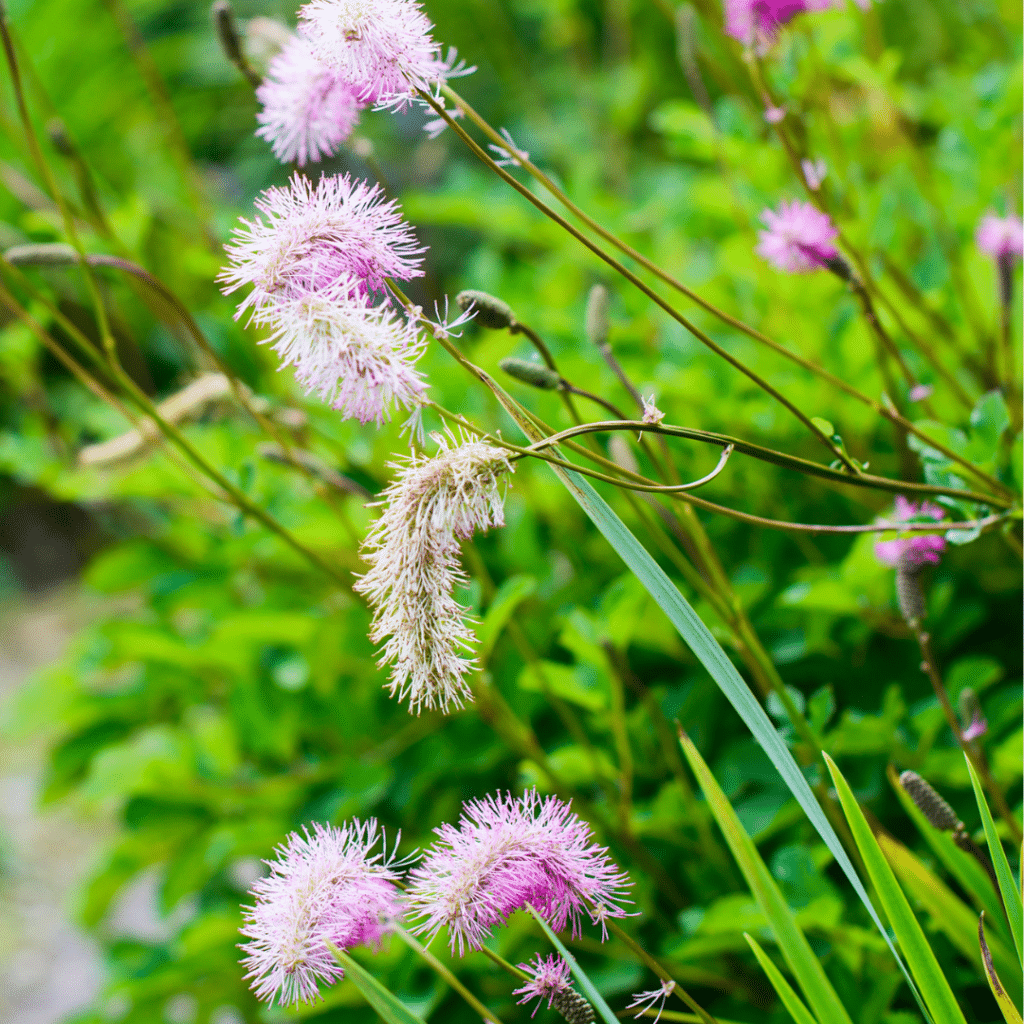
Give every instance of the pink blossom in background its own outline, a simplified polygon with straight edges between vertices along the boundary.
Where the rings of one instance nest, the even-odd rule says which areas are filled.
[[[807,186],[813,191],[818,191],[823,183],[827,175],[827,166],[824,160],[820,158],[814,161],[807,159],[801,160],[801,167]]]
[[[261,310],[277,302],[292,299],[325,287],[338,279],[355,276],[366,291],[382,291],[387,277],[405,280],[422,275],[420,254],[424,252],[394,201],[386,201],[381,186],[336,175],[322,176],[316,184],[296,172],[287,187],[271,187],[255,200],[256,209],[267,218],[243,219],[225,248],[229,262],[218,278],[226,295],[249,283],[254,287],[238,308],[237,318],[248,309]]]
[[[823,10],[836,5],[836,0],[725,0],[725,29],[727,34],[748,45],[756,44],[763,52],[774,39],[779,28],[801,13]]]
[[[476,639],[464,621],[470,612],[455,600],[453,591],[469,582],[460,565],[461,541],[469,539],[476,531],[504,525],[502,478],[514,470],[506,451],[472,439],[433,434],[440,448],[436,456],[415,455],[390,464],[399,473],[382,495],[383,510],[360,551],[370,570],[356,582],[354,589],[365,596],[375,613],[369,636],[375,644],[386,640],[379,665],[393,665],[388,688],[400,700],[408,699],[411,713],[437,707],[447,713],[451,704],[459,707],[473,696],[465,678],[476,666],[469,655]]]
[[[433,26],[417,0],[311,0],[299,10],[299,30],[309,41],[314,55],[337,74],[352,84],[359,98],[365,102],[401,107],[407,104],[416,90],[430,91],[435,83],[446,78],[450,70],[431,34]]]
[[[782,202],[778,212],[768,209],[762,213],[762,220],[768,229],[760,232],[756,252],[779,270],[794,273],[809,272],[827,266],[828,262],[838,257],[838,252],[834,244],[838,231],[828,216],[808,202]]]
[[[378,942],[384,933],[387,920],[399,915],[394,858],[387,858],[383,834],[374,818],[362,823],[357,818],[341,827],[313,825],[313,832],[293,833],[277,851],[277,860],[267,862],[271,872],[253,885],[254,906],[246,907],[242,935],[252,940],[242,946],[247,976],[258,999],[272,1002],[276,998],[283,1004],[314,1001],[319,995],[319,981],[331,983],[344,975],[326,943],[341,949]]]
[[[627,874],[619,871],[604,849],[594,843],[590,827],[571,811],[571,805],[553,796],[542,798],[532,789],[520,798],[505,794],[466,802],[458,826],[446,824],[434,830],[439,837],[411,873],[406,906],[411,917],[421,919],[416,930],[434,937],[441,928],[447,926],[451,950],[479,949],[495,925],[504,924],[512,913],[530,903],[558,933],[571,924],[573,936],[580,934],[580,919],[585,910],[596,925],[610,918],[627,916],[620,904],[632,883]]]
[[[766,123],[773,125],[780,123],[785,118],[787,111],[785,107],[781,107],[768,105],[763,113],[763,117]]]
[[[551,955],[543,959],[538,952],[530,963],[519,963],[518,967],[532,976],[523,987],[513,990],[513,995],[523,996],[516,1002],[521,1005],[537,997],[538,1001],[531,1014],[531,1018],[535,1016],[545,998],[550,1009],[554,1000],[559,996],[572,990],[569,965],[560,955]]]
[[[930,397],[933,393],[934,389],[932,385],[924,384],[917,384],[909,392],[909,398],[910,402],[914,403],[922,401]]]
[[[293,298],[282,298],[254,314],[254,322],[271,327],[272,333],[267,340],[281,357],[282,367],[294,365],[296,381],[341,413],[343,419],[355,418],[364,424],[372,421],[379,426],[390,419],[392,403],[409,410],[417,408],[427,387],[416,365],[425,348],[417,323],[398,314],[390,304],[369,305],[356,278],[349,276],[318,290],[301,293]]]
[[[976,235],[976,244],[981,251],[997,261],[1006,257],[1020,258],[1024,253],[1024,222],[1017,216],[1000,217],[993,213],[984,215],[977,228]]]
[[[928,563],[937,564],[947,543],[944,535],[921,533],[875,543],[875,556],[884,564],[894,567],[901,565],[920,566]],[[941,522],[946,514],[940,506],[926,501],[919,504],[910,501],[901,495],[896,495],[894,523],[916,521],[930,519]]]
[[[263,108],[256,117],[261,125],[256,134],[271,143],[275,155],[281,162],[296,162],[300,167],[336,153],[358,122],[361,103],[350,85],[314,57],[306,40],[295,35],[273,60],[255,95]]]

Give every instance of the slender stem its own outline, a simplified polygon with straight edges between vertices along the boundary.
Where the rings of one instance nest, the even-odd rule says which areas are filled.
[[[1003,792],[992,775],[987,761],[972,743],[965,741],[958,717],[951,703],[931,646],[931,638],[918,621],[910,623],[922,656],[922,670],[927,674],[951,730],[957,742],[976,770],[1008,827],[1015,843],[1018,847],[1024,838],[1021,828],[1010,808]]]
[[[394,930],[405,944],[415,952],[453,989],[460,995],[471,1008],[481,1015],[483,1021],[493,1024],[503,1024],[494,1012],[490,1010],[458,979],[452,971],[402,927],[396,926]]]
[[[531,976],[524,971],[514,966],[484,944],[479,950],[496,964],[518,979],[527,981],[531,980]]]
[[[837,446],[792,402],[765,380],[720,346],[649,287],[637,276],[557,213],[501,167],[455,122],[444,108],[427,93],[419,94],[451,128],[477,157],[532,204],[625,278],[702,343],[746,376],[794,415],[837,458],[854,474],[859,471],[846,454]]]

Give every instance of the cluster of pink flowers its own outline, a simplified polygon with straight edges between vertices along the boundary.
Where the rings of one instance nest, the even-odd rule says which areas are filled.
[[[765,52],[774,41],[779,29],[799,14],[821,11],[842,5],[842,0],[724,0],[726,33],[747,45],[755,46],[759,52]],[[863,9],[867,9],[871,0],[854,0]]]
[[[946,546],[946,538],[940,534],[919,533],[876,542],[875,555],[883,564],[894,567],[904,566],[919,567],[929,563],[937,564]],[[941,507],[931,502],[914,503],[899,494],[895,500],[894,518],[896,523],[940,521],[946,516]]]
[[[1024,253],[1024,223],[1018,216],[1010,215],[1002,218],[992,212],[984,216],[977,227],[976,236],[976,243],[980,251],[997,261],[1009,259],[1020,259]]]
[[[253,885],[254,906],[247,908],[242,935],[251,940],[242,946],[251,984],[259,999],[284,1003],[312,1002],[319,994],[319,983],[339,980],[344,973],[329,947],[345,950],[358,945],[376,945],[403,915],[425,918],[419,930],[435,933],[447,925],[451,946],[479,948],[493,927],[529,902],[559,932],[571,921],[576,934],[582,909],[596,922],[626,913],[618,906],[631,882],[593,841],[589,827],[574,814],[569,804],[529,791],[519,798],[501,795],[467,803],[457,828],[447,824],[435,830],[440,836],[421,866],[410,871],[408,893],[402,894],[396,886],[404,863],[387,854],[377,822],[355,820],[340,827],[314,825],[313,833],[293,833],[268,865],[271,872]],[[529,986],[530,995],[553,996],[568,989],[568,965],[552,957]]]
[[[831,266],[840,257],[834,241],[838,235],[838,230],[827,215],[808,202],[782,202],[778,211],[765,210],[761,217],[767,228],[759,234],[757,253],[781,271],[793,273],[804,273]]]

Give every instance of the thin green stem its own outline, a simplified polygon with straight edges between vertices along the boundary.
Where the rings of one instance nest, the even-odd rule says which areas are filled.
[[[483,945],[479,951],[489,958],[496,964],[513,976],[521,980],[530,981],[532,976],[508,962],[497,953]]]

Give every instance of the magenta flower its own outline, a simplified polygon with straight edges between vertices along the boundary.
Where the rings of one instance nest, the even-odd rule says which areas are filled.
[[[238,318],[248,309],[261,310],[275,303],[299,297],[354,275],[367,291],[382,291],[388,276],[403,280],[422,275],[420,255],[423,251],[394,201],[385,201],[380,186],[335,175],[321,177],[316,185],[296,172],[287,188],[271,187],[255,201],[256,209],[268,219],[242,220],[226,250],[230,263],[218,276],[226,295],[249,283],[254,287],[238,308]]]
[[[256,95],[263,108],[257,117],[261,125],[256,134],[270,142],[278,159],[283,162],[295,162],[300,166],[334,155],[358,122],[361,105],[353,88],[313,56],[307,40],[295,35],[283,50],[274,57]]]
[[[782,202],[778,212],[767,209],[761,214],[767,230],[760,232],[756,252],[779,270],[794,273],[803,273],[826,267],[840,255],[833,243],[839,233],[828,216],[809,203],[795,201],[790,203]]]
[[[594,844],[590,827],[570,811],[572,806],[551,795],[543,799],[532,789],[519,798],[500,794],[465,803],[458,827],[446,823],[434,831],[440,836],[410,875],[411,884],[407,894],[409,915],[422,919],[416,930],[435,936],[442,927],[448,927],[450,947],[463,955],[466,946],[478,950],[493,927],[505,923],[513,912],[530,904],[559,932],[571,924],[573,936],[579,935],[581,914],[586,911],[594,924],[601,924],[606,938],[605,919],[627,915],[620,905],[632,883],[627,874],[618,871],[605,849]]]
[[[425,347],[416,322],[401,317],[389,303],[369,305],[354,276],[340,279],[319,290],[302,293],[293,298],[282,298],[254,314],[254,322],[270,326],[273,332],[267,340],[282,359],[282,368],[293,364],[297,381],[342,414],[342,419],[357,418],[362,424],[372,421],[379,426],[390,420],[392,403],[409,410],[417,410],[426,389],[423,376],[415,366]]]
[[[1018,217],[1012,215],[1002,218],[990,212],[981,219],[976,232],[976,244],[981,251],[997,261],[1009,258],[1020,258],[1024,253],[1024,222]]]
[[[725,0],[725,29],[727,34],[748,45],[756,45],[762,53],[771,45],[780,27],[801,13],[822,10],[835,6],[836,0]]]
[[[513,995],[523,996],[516,1002],[521,1005],[537,997],[538,1001],[531,1014],[531,1018],[535,1016],[545,998],[549,1009],[554,1001],[572,991],[569,965],[561,956],[553,954],[543,960],[538,952],[534,958],[534,962],[518,964],[520,969],[532,975],[531,979],[521,988],[513,990]]]
[[[894,567],[901,565],[916,566],[939,563],[941,552],[947,547],[944,535],[920,533],[885,541],[878,541],[875,545],[875,555],[883,564]],[[919,504],[910,501],[901,495],[897,495],[895,501],[895,519],[896,523],[941,521],[946,515],[940,506],[926,501]]]
[[[439,45],[430,37],[433,27],[417,0],[310,0],[299,11],[301,33],[309,40],[314,56],[352,85],[360,99],[365,102],[397,107],[405,106],[417,90],[429,91],[436,82],[445,79],[450,69],[442,58]]]
[[[252,940],[240,947],[247,954],[243,962],[257,998],[273,1003],[276,996],[282,1004],[314,1001],[319,995],[318,981],[332,983],[344,974],[327,945],[328,941],[339,949],[379,942],[387,927],[387,921],[399,915],[394,857],[388,858],[377,820],[353,821],[341,827],[313,825],[313,832],[293,833],[279,849],[277,860],[267,862],[271,873],[256,882],[251,891],[256,905],[246,908],[242,935]],[[383,849],[373,851],[380,840]]]

